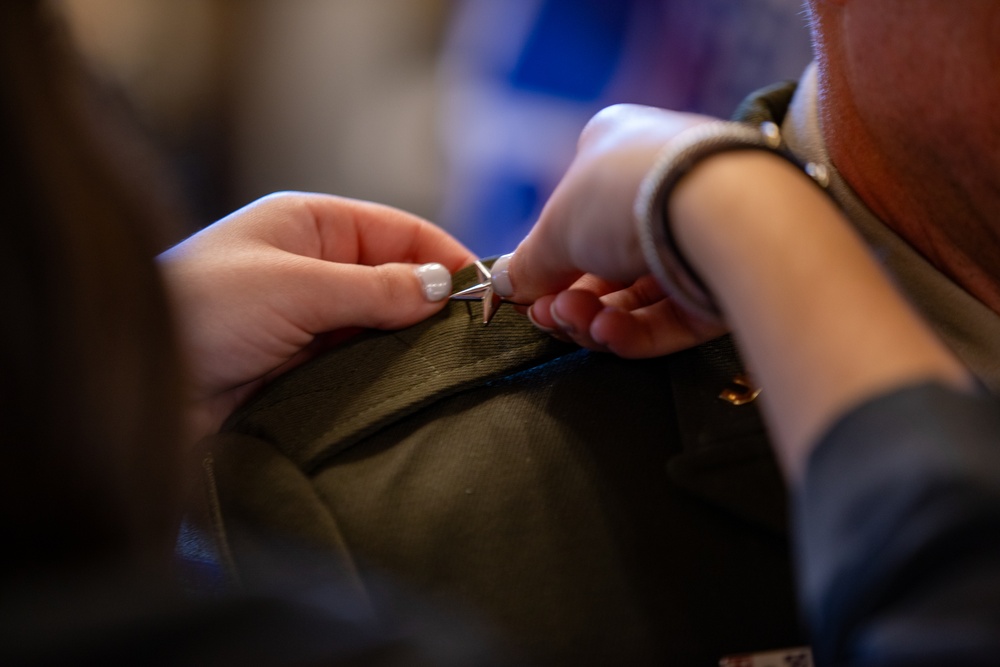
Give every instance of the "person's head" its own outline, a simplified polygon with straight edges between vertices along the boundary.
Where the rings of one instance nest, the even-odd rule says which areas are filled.
[[[819,70],[821,127],[833,163],[866,204],[887,224],[942,271],[989,306],[1000,312],[1000,201],[1000,87],[995,83],[1000,61],[1000,2],[987,0],[808,0]]]
[[[83,567],[141,558],[153,553],[168,558],[178,510],[180,450],[180,372],[165,295],[154,266],[151,233],[156,216],[130,186],[97,131],[97,117],[71,59],[67,58],[59,25],[47,15],[45,3],[20,0],[0,4],[0,216],[0,276],[4,315],[0,333],[0,520],[5,546],[0,552],[0,579],[30,570]]]
[[[996,109],[1000,107],[1000,87],[995,84],[1000,65],[1000,3],[988,0],[809,0],[824,94],[829,96],[824,118],[831,132],[865,130],[876,143],[874,148],[934,160],[936,153],[952,154],[959,152],[1000,155],[1000,123]],[[847,120],[861,124],[861,128],[841,128]]]

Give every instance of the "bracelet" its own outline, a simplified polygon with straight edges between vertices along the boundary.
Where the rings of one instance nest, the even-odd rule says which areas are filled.
[[[679,182],[700,161],[712,155],[726,151],[752,149],[769,151],[792,162],[825,189],[829,179],[825,166],[813,163],[803,166],[785,150],[778,126],[771,122],[764,122],[758,127],[734,122],[714,121],[689,128],[676,136],[658,157],[640,186],[634,208],[640,246],[649,269],[667,295],[687,311],[709,321],[721,321],[721,313],[710,292],[685,260],[676,245],[667,214],[669,198]]]

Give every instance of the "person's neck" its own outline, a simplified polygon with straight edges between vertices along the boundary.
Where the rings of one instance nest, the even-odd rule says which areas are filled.
[[[954,136],[946,141],[952,150],[941,150],[931,143],[901,141],[899,132],[875,133],[861,121],[861,116],[852,105],[838,104],[835,112],[825,112],[821,103],[823,132],[831,160],[846,181],[870,209],[889,227],[943,273],[995,312],[1000,313],[1000,188],[991,169],[976,162],[985,148],[969,146],[963,151]]]

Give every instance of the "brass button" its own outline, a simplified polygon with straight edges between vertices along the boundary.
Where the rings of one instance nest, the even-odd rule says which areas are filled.
[[[761,392],[762,388],[756,386],[748,375],[744,374],[739,374],[732,379],[730,385],[723,389],[719,396],[719,398],[736,406],[744,405],[753,402]]]

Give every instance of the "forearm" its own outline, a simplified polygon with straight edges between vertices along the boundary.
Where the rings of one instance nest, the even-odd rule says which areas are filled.
[[[716,298],[763,390],[762,399],[783,468],[792,480],[798,479],[812,444],[832,421],[852,406],[891,387],[922,380],[936,380],[952,386],[969,386],[968,373],[911,310],[827,197],[784,160],[761,151],[729,152],[703,161],[681,181],[670,201],[669,217],[679,245]]]

